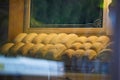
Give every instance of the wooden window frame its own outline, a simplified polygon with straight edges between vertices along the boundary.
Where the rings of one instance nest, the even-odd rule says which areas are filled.
[[[22,32],[31,33],[29,32],[44,33],[42,32],[49,33],[62,33],[60,32],[69,33],[84,34],[88,35],[86,34],[98,34],[96,33],[103,34],[111,34],[111,30],[109,29],[111,25],[110,23],[109,14],[108,15],[109,11],[108,7],[111,2],[111,0],[104,0],[103,16],[103,27],[101,28],[30,28],[29,21],[30,23],[30,0],[8,0],[10,1],[9,4],[10,2],[9,13],[9,31],[8,29],[9,33],[8,31],[9,35],[8,33],[9,38],[7,39],[11,40],[12,39],[17,35]]]

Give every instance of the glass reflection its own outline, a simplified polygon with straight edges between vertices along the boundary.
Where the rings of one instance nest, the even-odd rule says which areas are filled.
[[[45,27],[43,28],[48,28],[52,27],[53,28],[57,27],[58,28],[72,27],[74,26],[71,24],[77,24],[74,27],[78,27],[83,28],[91,27],[95,28],[100,27],[100,28],[102,27],[103,11],[103,1],[105,0],[31,0],[31,6],[30,10],[31,8],[30,15],[31,13],[30,22],[31,27],[36,27],[34,28],[41,27],[39,28]]]
[[[39,59],[23,57],[18,57],[14,58],[8,57],[9,58],[5,57],[0,57],[0,74],[3,75],[3,74],[6,75],[4,74],[8,75],[12,75],[16,76],[14,75],[27,76],[31,76],[29,75],[34,76],[60,76],[64,75],[64,63],[59,61],[54,61]]]

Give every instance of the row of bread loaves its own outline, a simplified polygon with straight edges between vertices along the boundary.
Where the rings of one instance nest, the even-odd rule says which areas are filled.
[[[50,34],[44,33],[38,33],[40,34],[34,33],[28,33],[30,34],[24,33],[19,33],[21,34],[17,35],[13,41],[15,43],[21,42],[26,43],[32,43],[39,44],[37,43],[50,44],[56,44],[61,43],[67,45],[65,46],[69,48],[70,47],[72,43],[78,42],[82,43],[91,42],[89,43],[99,42],[103,44],[104,45],[106,45],[109,41],[110,43],[110,38],[109,37],[104,35],[102,36],[93,36],[95,35],[91,36],[86,37],[88,36],[77,36],[79,35],[72,33],[74,34],[59,33],[60,34],[54,33],[48,33]]]

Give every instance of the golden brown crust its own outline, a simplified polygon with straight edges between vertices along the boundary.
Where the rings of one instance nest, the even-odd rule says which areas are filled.
[[[96,36],[89,36],[87,42],[89,42],[93,43],[97,41],[98,37]]]
[[[62,39],[61,43],[66,45],[67,49],[68,48],[72,45],[71,44],[75,42],[78,37],[76,34],[69,34],[69,35]]]
[[[56,60],[58,54],[56,53],[58,52],[57,49],[53,48],[54,49],[49,49],[45,55],[44,58],[49,59]]]
[[[82,49],[78,49],[78,51],[77,49],[73,55],[74,56],[78,57],[82,57],[85,53],[85,50]]]
[[[90,49],[92,47],[92,43],[87,42],[83,44],[85,50]]]
[[[66,37],[68,35],[65,33],[59,33],[57,36],[52,39],[50,43],[53,44],[61,43],[62,39]]]
[[[89,60],[90,60],[94,59],[97,55],[96,51],[95,51],[91,49],[87,50],[86,50],[84,55],[87,56],[88,56]]]
[[[30,43],[26,43],[20,50],[21,54],[25,56],[28,55],[29,50],[32,48],[34,44]]]
[[[29,33],[23,40],[24,43],[31,43],[33,39],[37,36],[37,33]]]
[[[61,54],[62,57],[66,56],[70,58],[72,58],[72,57],[75,52],[75,50],[71,49],[67,49],[66,51],[65,49],[65,53],[64,51],[62,55]]]
[[[2,53],[6,54],[10,53],[15,54],[19,54],[19,52],[23,55],[30,55],[36,57],[34,56],[39,56],[43,58],[58,60],[59,60],[63,57],[65,57],[71,59],[73,55],[74,56],[80,57],[81,56],[89,56],[87,57],[91,60],[95,58],[95,57],[101,53],[103,52],[100,52],[109,46],[111,44],[107,44],[110,42],[110,38],[107,36],[102,36],[98,37],[96,36],[92,36],[86,37],[88,36],[82,36],[78,37],[78,35],[73,33],[74,34],[58,33],[60,34],[52,33],[49,34],[45,33],[39,33],[41,34],[33,33],[28,33],[30,34],[25,33],[21,33],[14,39],[14,43],[8,43],[2,46],[1,51]],[[34,42],[36,44],[33,44]],[[32,41],[33,43],[31,43]]]
[[[97,52],[101,51],[104,47],[102,43],[98,42],[94,42],[96,43],[93,43],[91,49],[95,50]]]
[[[15,43],[8,43],[4,44],[1,48],[1,53],[6,54],[8,54],[10,49],[14,44]]]
[[[18,52],[23,45],[24,47],[24,43],[20,42],[16,43],[15,42],[14,46],[11,47],[10,52],[12,55],[17,55]]]
[[[79,37],[74,41],[77,42],[83,43],[87,42],[88,38],[85,36],[81,36]]]
[[[13,41],[15,43],[22,42],[23,40],[27,35],[27,33],[21,33],[17,35]]]
[[[47,44],[49,44],[53,38],[57,36],[57,34],[55,33],[51,33],[47,36],[46,37],[42,42],[42,43]]]
[[[61,44],[58,44],[54,45],[54,48],[49,50],[49,51],[54,53],[54,58],[52,59],[59,60],[60,58],[60,57],[62,54],[67,48],[66,49],[65,45]]]
[[[28,53],[32,56],[38,55],[37,54],[38,50],[46,45],[43,44],[41,43],[38,44],[35,44],[35,45],[31,47]]]
[[[39,33],[41,34],[37,34],[39,35],[37,36],[33,39],[33,43],[37,44],[42,42],[46,37],[48,34],[44,33]]]
[[[75,42],[77,43],[73,43],[70,48],[71,49],[77,50],[81,48],[85,48],[84,47],[82,43]]]
[[[104,46],[105,45],[110,41],[110,38],[107,36],[100,36],[99,38],[98,36],[97,42],[101,42]]]
[[[48,50],[53,48],[55,46],[52,44],[47,44],[41,48],[36,52],[41,54],[40,55],[41,57],[45,57],[46,53],[47,55]]]

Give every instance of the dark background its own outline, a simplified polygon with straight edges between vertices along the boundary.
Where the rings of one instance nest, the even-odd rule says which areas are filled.
[[[9,0],[0,0],[0,45],[7,41],[8,31],[8,23],[9,9]]]

